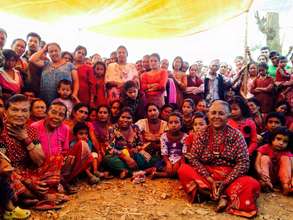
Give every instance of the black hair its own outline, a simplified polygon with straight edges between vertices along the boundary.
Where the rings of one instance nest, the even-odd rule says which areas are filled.
[[[160,112],[161,112],[166,108],[171,108],[173,112],[174,108],[174,106],[170,104],[165,104],[161,107]]]
[[[150,57],[156,57],[159,61],[160,63],[160,57],[158,53],[154,53],[149,56]]]
[[[253,102],[256,106],[260,107],[261,105],[261,103],[254,97],[250,98],[247,100],[247,104],[249,102]]]
[[[170,113],[168,117],[168,122],[170,118],[170,117],[175,116],[179,118],[181,125],[182,127],[183,123],[183,118],[182,114],[178,111],[174,111]]]
[[[286,106],[287,110],[288,111],[284,114],[290,114],[291,112],[291,108],[290,104],[286,101],[280,101],[276,103],[275,108],[276,109],[281,106],[284,105]]]
[[[127,106],[125,107],[124,107],[120,110],[118,118],[120,118],[122,114],[126,112],[130,114],[133,120],[134,120],[135,116],[133,111],[132,108],[131,108]]]
[[[262,46],[260,50],[269,50],[270,52],[270,48],[267,46],[263,46],[263,48]]]
[[[69,85],[71,87],[71,91],[73,89],[72,84],[72,82],[71,81],[66,79],[63,79],[59,81],[58,84],[57,89],[60,89],[61,85]]]
[[[13,40],[11,46],[12,46],[18,41],[23,41],[25,45],[25,48],[27,44],[25,40],[20,38],[17,38]]]
[[[239,107],[241,111],[242,116],[245,118],[249,118],[250,116],[249,108],[248,107],[245,101],[242,97],[238,96],[234,96],[229,102],[230,106],[230,109],[232,104],[237,104]]]
[[[94,73],[95,71],[95,69],[97,65],[102,65],[104,68],[104,75],[106,72],[106,64],[105,63],[101,61],[97,61],[94,65],[93,68]]]
[[[286,56],[279,56],[279,61],[284,61],[288,62],[288,60]]]
[[[158,105],[154,103],[148,103],[146,106],[146,114],[148,112],[148,108],[151,106],[155,106],[158,110],[160,113],[160,109]]]
[[[49,47],[54,45],[55,47],[56,45],[57,49],[58,47],[61,52],[61,47],[58,43],[54,42],[53,42],[51,43],[50,43],[46,46],[48,46],[49,49]]]
[[[69,55],[71,58],[71,62],[73,62],[73,57],[72,53],[71,53],[67,51],[63,51],[61,54],[61,56],[63,59],[65,55]]]
[[[21,94],[16,94],[12,96],[6,101],[5,106],[6,111],[9,107],[10,107],[11,103],[24,102],[28,102],[29,104],[29,101],[27,97],[25,95]]]
[[[193,120],[195,120],[197,118],[201,118],[205,120],[208,125],[208,119],[206,115],[204,113],[200,112],[195,112],[193,115]]]
[[[62,102],[58,101],[53,101],[47,109],[47,112],[50,110],[51,106],[56,105],[61,106],[65,108],[65,114],[64,119],[66,117],[67,113],[68,110],[66,105]]]
[[[193,110],[195,109],[195,105],[194,101],[190,98],[187,98],[183,100],[182,105],[183,108],[183,104],[186,102],[188,102],[191,106]]]
[[[89,128],[86,123],[82,122],[78,122],[78,124],[77,122],[73,128],[73,133],[75,137],[79,131],[82,130],[86,130],[89,135]]]
[[[292,136],[293,134],[286,126],[281,126],[276,128],[271,132],[271,133],[269,137],[269,144],[273,144],[272,143],[277,135],[280,134],[284,136],[287,136],[289,140],[288,141],[288,146],[286,146],[292,148],[289,150],[292,150],[293,145],[292,141],[293,142]]]
[[[5,60],[15,59],[16,61],[18,58],[18,57],[15,51],[14,51],[10,49],[4,49],[3,51],[3,55],[5,58]]]
[[[271,58],[276,56],[279,57],[280,56],[279,52],[275,51],[271,51],[269,55],[270,60]]]
[[[184,62],[182,57],[180,56],[176,56],[173,61],[172,63],[172,67],[174,70],[174,63],[176,59],[180,59],[181,63],[181,66],[179,70],[181,71],[182,70],[183,62]]]
[[[263,68],[267,70],[268,70],[268,64],[263,62],[261,64],[260,62],[257,66],[258,70],[259,68]]]
[[[43,99],[39,98],[35,99],[31,102],[30,111],[32,111],[32,109],[35,103],[40,101],[44,103],[46,105],[46,109],[47,109],[47,105],[45,101]]]
[[[75,48],[74,53],[75,53],[79,50],[84,50],[85,52],[85,57],[87,55],[87,51],[86,47],[79,45]]]
[[[262,55],[265,59],[267,63],[268,61],[268,57],[262,54],[258,56],[258,60]]]
[[[265,123],[266,124],[268,123],[269,119],[273,118],[277,118],[280,122],[282,126],[284,126],[286,121],[284,115],[280,113],[276,112],[272,112],[268,113],[268,115],[266,116]]]
[[[87,105],[83,103],[78,103],[75,105],[74,106],[72,110],[72,113],[76,113],[80,108],[85,107],[88,109],[89,109],[88,105]]]
[[[40,35],[34,32],[29,32],[31,33],[27,34],[26,39],[28,40],[29,37],[34,37],[38,38],[40,44],[41,40],[41,39]]]
[[[134,88],[138,89],[138,84],[134,81],[132,80],[128,80],[130,81],[125,82],[123,86],[124,93],[125,92],[127,92],[130,88]]]
[[[252,61],[248,63],[247,66],[247,67],[248,72],[251,65],[256,65],[256,68],[258,66],[257,62],[253,61]]]

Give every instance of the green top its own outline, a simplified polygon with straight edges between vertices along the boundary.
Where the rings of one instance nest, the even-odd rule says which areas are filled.
[[[276,73],[277,67],[272,65],[269,65],[268,71],[268,75],[275,79],[276,77]],[[285,68],[288,70],[290,70],[291,67],[288,65],[287,64]]]

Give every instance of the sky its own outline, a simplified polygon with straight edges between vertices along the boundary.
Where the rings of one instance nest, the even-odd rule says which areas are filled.
[[[13,39],[17,38],[21,38],[25,39],[27,33],[32,31],[39,33],[46,42],[56,42],[60,44],[63,50],[73,51],[77,45],[87,46],[89,55],[98,53],[103,57],[107,57],[120,45],[125,45],[128,49],[129,54],[128,61],[133,62],[141,58],[146,54],[150,54],[156,52],[160,54],[161,58],[166,58],[172,61],[177,55],[182,56],[184,60],[189,62],[190,64],[199,59],[203,60],[206,65],[213,59],[218,58],[223,62],[232,63],[235,56],[244,54],[245,22],[246,15],[241,15],[207,31],[190,36],[170,39],[150,40],[141,40],[117,38],[106,36],[99,34],[84,31],[77,25],[72,25],[72,21],[66,21],[57,25],[49,25],[11,15],[0,13],[0,27],[4,28],[8,33],[8,40],[5,47],[9,47]],[[284,51],[286,54],[288,46],[293,45],[293,23],[288,21],[293,21],[293,1],[289,0],[255,0],[248,15],[248,46],[254,48],[265,45],[265,35],[258,30],[254,16],[256,9],[263,15],[269,11],[278,11],[280,14],[280,36]],[[257,57],[259,50],[253,51],[253,56]]]

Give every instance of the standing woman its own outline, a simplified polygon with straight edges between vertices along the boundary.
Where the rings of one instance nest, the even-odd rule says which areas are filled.
[[[151,71],[143,73],[141,76],[140,80],[141,84],[141,90],[145,92],[146,96],[147,103],[152,103],[156,104],[160,109],[164,104],[164,94],[166,89],[166,85],[168,78],[168,74],[166,70],[162,69],[160,69],[160,56],[156,53],[155,53],[150,56],[150,65]]]
[[[274,92],[273,94],[274,86],[274,80],[270,75],[269,77],[267,73],[268,69],[268,65],[265,63],[262,63],[258,64],[258,76],[253,82],[252,88],[251,89],[251,93],[255,95],[256,99],[260,102],[261,106],[261,112],[264,113],[268,113],[273,110],[274,100]]]
[[[79,82],[79,88],[78,97],[80,101],[81,102],[88,105],[89,106],[93,106],[93,103],[95,95],[96,90],[95,87],[95,79],[92,66],[85,64],[85,58],[87,54],[87,49],[83,46],[77,46],[74,52],[74,64],[77,71]]]
[[[78,96],[79,86],[79,81],[77,71],[72,63],[67,63],[61,56],[61,47],[56,43],[52,43],[45,45],[42,49],[35,53],[30,57],[30,62],[41,68],[42,68],[42,72],[40,88],[40,97],[47,103],[51,103],[57,96],[57,85],[61,80],[66,79],[72,82],[73,88],[72,97],[75,101],[79,102]],[[48,52],[51,61],[45,61],[41,58]]]
[[[9,98],[11,96],[15,94],[20,93],[23,85],[23,82],[20,73],[15,69],[17,60],[18,59],[17,55],[13,50],[7,49],[8,50],[3,50],[3,56],[4,54],[5,62],[3,68],[0,68],[0,85],[2,88],[2,95],[5,100]]]
[[[173,62],[172,68],[173,67],[173,77],[176,87],[176,102],[178,106],[182,106],[183,99],[183,93],[185,92],[187,85],[187,77],[186,75],[181,69],[183,65],[183,60],[180,56],[176,56]]]
[[[204,86],[203,82],[200,77],[197,64],[194,64],[190,66],[189,70],[189,74],[187,77],[187,85],[186,90],[184,96],[185,98],[189,98],[191,99],[196,103],[200,100],[204,98]]]

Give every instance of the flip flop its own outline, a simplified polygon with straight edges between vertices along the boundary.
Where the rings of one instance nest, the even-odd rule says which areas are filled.
[[[17,207],[15,208],[11,211],[5,211],[4,216],[3,214],[3,219],[5,220],[22,219],[27,219],[31,214],[32,213],[28,210],[19,208],[20,207]]]
[[[46,200],[45,200],[38,202],[34,207],[33,209],[39,211],[55,210],[61,209],[63,207],[60,205],[56,205],[55,202]]]

